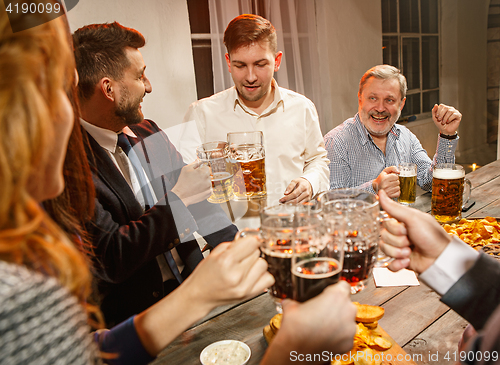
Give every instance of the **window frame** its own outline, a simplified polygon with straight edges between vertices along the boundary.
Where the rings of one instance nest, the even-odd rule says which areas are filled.
[[[407,94],[407,98],[412,95],[419,94],[420,104],[420,113],[414,114],[409,114],[405,116],[401,116],[399,121],[406,121],[411,116],[415,116],[419,120],[429,118],[432,116],[431,110],[427,111],[423,111],[424,103],[424,93],[435,91],[438,91],[438,103],[440,102],[441,94],[441,35],[440,14],[441,0],[436,0],[437,4],[437,33],[422,33],[422,9],[421,0],[418,0],[418,5],[419,33],[402,33],[400,30],[400,2],[405,0],[391,0],[396,2],[396,32],[383,32],[384,26],[382,26],[382,43],[384,48],[384,40],[388,37],[396,37],[398,50],[398,65],[394,65],[403,71],[404,67],[403,60],[403,39],[408,38],[418,38],[419,44],[419,88],[408,89]],[[424,89],[424,81],[422,45],[422,38],[427,36],[432,37],[437,37],[438,58],[437,69],[439,81],[438,82],[438,86],[434,88]],[[382,22],[385,19],[382,15]],[[383,6],[383,1],[380,5]],[[384,13],[383,8],[382,10],[382,14]],[[404,76],[408,79],[407,75]]]

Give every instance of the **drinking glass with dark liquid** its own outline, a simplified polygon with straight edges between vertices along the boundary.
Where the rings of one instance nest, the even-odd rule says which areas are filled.
[[[228,147],[226,142],[220,141],[209,142],[197,147],[196,151],[198,159],[201,163],[210,167],[211,173],[212,193],[207,200],[212,203],[221,203],[229,201],[233,198],[233,173],[234,168],[228,156]]]
[[[275,277],[275,283],[268,291],[275,302],[277,311],[281,313],[281,301],[286,298],[304,301],[320,293],[326,286],[338,282],[340,271],[342,267],[342,247],[337,244],[337,250],[333,250],[330,236],[326,232],[324,222],[319,214],[311,212],[310,208],[300,205],[284,204],[265,208],[261,212],[261,227],[257,230],[244,230],[238,235],[258,234],[262,242],[261,250],[262,256],[268,263],[268,271]]]
[[[416,164],[412,163],[400,163],[398,167],[399,171],[399,177],[400,195],[398,201],[400,204],[409,206],[414,204],[416,199],[417,173],[417,168]]]
[[[261,199],[267,197],[265,166],[265,153],[263,141],[263,135],[261,131],[254,131],[250,132],[243,132],[227,133],[229,148],[229,155],[233,163],[234,169],[234,183],[233,187],[235,199],[239,200],[256,199]]]
[[[463,206],[468,203],[471,193],[471,182],[465,176],[465,171],[461,165],[445,163],[435,165],[433,172],[432,194],[431,209],[431,213],[439,223],[452,223],[460,220]]]
[[[343,268],[340,275],[340,279],[348,282],[351,286],[351,293],[356,293],[364,289],[376,263],[378,255],[378,244],[380,232],[380,222],[382,217],[380,211],[377,197],[373,194],[359,189],[336,189],[323,193],[319,198],[322,204],[322,213],[327,222],[339,216],[345,218],[345,229],[342,237],[344,246],[344,255]]]
[[[306,216],[301,216],[300,214],[295,217],[301,227],[297,229],[297,235],[301,235],[305,233],[307,237],[302,239],[294,240],[292,262],[292,272],[293,298],[299,302],[303,302],[312,298],[318,295],[328,286],[337,283],[340,279],[344,258],[344,224],[345,220],[342,216],[338,216],[329,220],[325,220],[322,214],[314,214]]]

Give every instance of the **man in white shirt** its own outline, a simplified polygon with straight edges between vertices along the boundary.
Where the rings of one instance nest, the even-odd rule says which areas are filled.
[[[379,191],[381,207],[389,214],[403,224],[392,221],[385,223],[386,228],[382,233],[382,248],[384,252],[395,259],[388,267],[395,272],[405,267],[419,273],[419,279],[423,281],[441,296],[442,301],[472,324],[481,335],[469,340],[466,346],[469,351],[497,352],[497,361],[500,348],[500,288],[498,284],[500,279],[500,263],[489,255],[478,252],[455,236],[450,236],[435,220],[431,215],[400,205],[389,199],[385,191]],[[482,363],[480,356],[473,356],[477,363]]]
[[[207,98],[197,101],[190,106],[184,118],[184,122],[196,122],[202,143],[221,140],[226,141],[228,132],[263,131],[266,157],[266,181],[269,203],[299,202],[308,201],[319,192],[329,189],[328,162],[315,106],[309,99],[295,92],[279,87],[273,77],[274,73],[279,69],[283,53],[277,51],[277,40],[275,29],[269,21],[257,15],[245,14],[237,17],[230,22],[224,33],[224,42],[227,48],[226,61],[234,83],[233,87]],[[194,151],[181,148],[181,152],[184,157],[191,156],[190,161],[194,159]],[[184,138],[196,138],[191,135]]]

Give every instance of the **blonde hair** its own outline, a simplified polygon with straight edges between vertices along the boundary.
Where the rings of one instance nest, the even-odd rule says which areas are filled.
[[[47,162],[49,145],[58,142],[53,140],[54,130],[54,120],[59,109],[61,87],[67,89],[75,77],[75,65],[70,43],[69,31],[62,17],[47,21],[40,25],[17,32],[12,31],[11,24],[30,24],[44,14],[21,14],[9,13],[9,19],[2,3],[0,18],[0,133],[2,137],[0,141],[0,259],[6,261],[26,266],[31,269],[57,278],[87,309],[86,300],[91,290],[91,276],[85,260],[76,247],[29,194],[29,186],[37,183],[35,179],[38,166]],[[89,312],[97,312],[93,308]]]

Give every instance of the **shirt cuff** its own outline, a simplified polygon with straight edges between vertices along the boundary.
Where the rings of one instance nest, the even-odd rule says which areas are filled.
[[[375,191],[373,187],[373,180],[371,180],[358,186],[357,188],[364,190],[376,195],[379,193]]]
[[[442,296],[472,267],[479,256],[478,252],[455,236],[453,236],[451,241],[434,263],[429,268],[419,275],[419,279],[423,281],[436,292]]]
[[[308,173],[310,174],[305,174],[299,177],[303,178],[309,182],[311,186],[312,192],[311,198],[312,197],[314,197],[320,189],[320,185],[319,180],[317,176],[314,176],[317,174]],[[321,189],[324,190],[328,190],[328,188],[326,189]]]
[[[98,345],[101,352],[108,354],[111,359],[105,359],[106,364],[121,365],[147,364],[154,359],[144,348],[137,334],[134,324],[134,320],[135,316],[133,316],[109,330],[99,330],[94,333],[94,340]]]
[[[456,139],[451,140],[438,136],[437,157],[437,163],[444,162],[448,162],[453,163],[455,159],[455,153],[459,139],[458,134]]]

